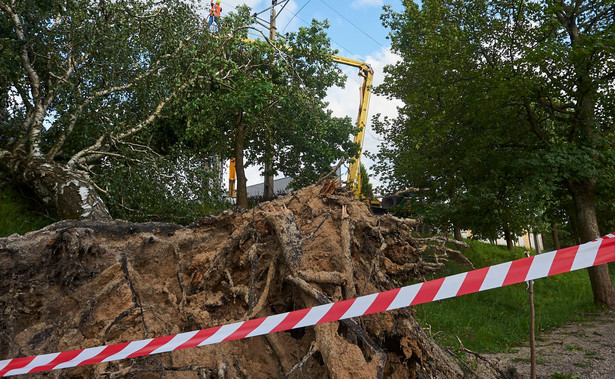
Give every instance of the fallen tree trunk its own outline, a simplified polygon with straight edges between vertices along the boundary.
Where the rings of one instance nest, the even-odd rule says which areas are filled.
[[[26,154],[12,153],[6,151],[0,158],[0,170],[7,172],[14,178],[34,191],[38,197],[48,206],[56,210],[60,219],[110,220],[111,216],[106,206],[97,191],[91,179],[87,173],[74,167],[51,160],[33,157]]]
[[[431,250],[412,236],[413,221],[371,215],[367,207],[344,190],[319,195],[320,187],[312,186],[249,211],[229,212],[207,218],[189,227],[166,224],[135,224],[123,222],[59,222],[37,232],[0,239],[0,303],[5,313],[0,322],[0,359],[82,348],[167,335],[280,313],[394,288],[438,269],[447,256],[447,248]],[[65,375],[82,377],[153,375],[172,377],[328,377],[460,378],[468,375],[449,353],[443,351],[422,331],[409,308],[215,345],[68,369]]]

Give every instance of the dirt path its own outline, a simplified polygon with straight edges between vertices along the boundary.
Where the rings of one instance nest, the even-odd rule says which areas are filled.
[[[587,314],[583,321],[568,324],[540,335],[537,339],[537,378],[604,378],[615,379],[615,311]],[[527,346],[513,349],[514,353],[488,354],[487,357],[496,361],[503,367],[514,367],[523,378],[530,377],[530,350]]]

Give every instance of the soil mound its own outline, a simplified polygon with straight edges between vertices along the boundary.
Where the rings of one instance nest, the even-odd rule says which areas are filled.
[[[204,219],[188,227],[157,223],[136,224],[119,221],[108,223],[65,221],[22,236],[14,235],[0,240],[0,303],[3,313],[0,323],[0,359],[63,351],[162,336],[290,311],[394,288],[439,269],[446,257],[465,258],[443,245],[443,241],[423,240],[413,236],[414,221],[373,215],[365,205],[331,181],[310,187],[247,211],[230,211]],[[464,373],[458,364],[423,333],[409,308],[220,344],[39,374],[66,377],[254,377],[393,378],[463,377]]]

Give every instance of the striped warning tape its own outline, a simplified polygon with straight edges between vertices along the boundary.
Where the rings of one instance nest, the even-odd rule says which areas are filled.
[[[401,308],[505,286],[589,267],[615,261],[615,234],[610,234],[602,238],[580,245],[504,263],[383,292],[271,316],[189,332],[143,340],[42,355],[11,359],[0,361],[0,376],[14,375],[66,368],[155,354],[267,334]]]

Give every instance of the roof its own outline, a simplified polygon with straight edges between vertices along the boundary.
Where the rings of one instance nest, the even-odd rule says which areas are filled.
[[[274,180],[274,193],[277,195],[281,195],[290,194],[292,189],[289,186],[292,179],[288,177],[277,179]],[[260,183],[246,187],[247,193],[247,197],[262,197],[264,193],[264,183]]]

